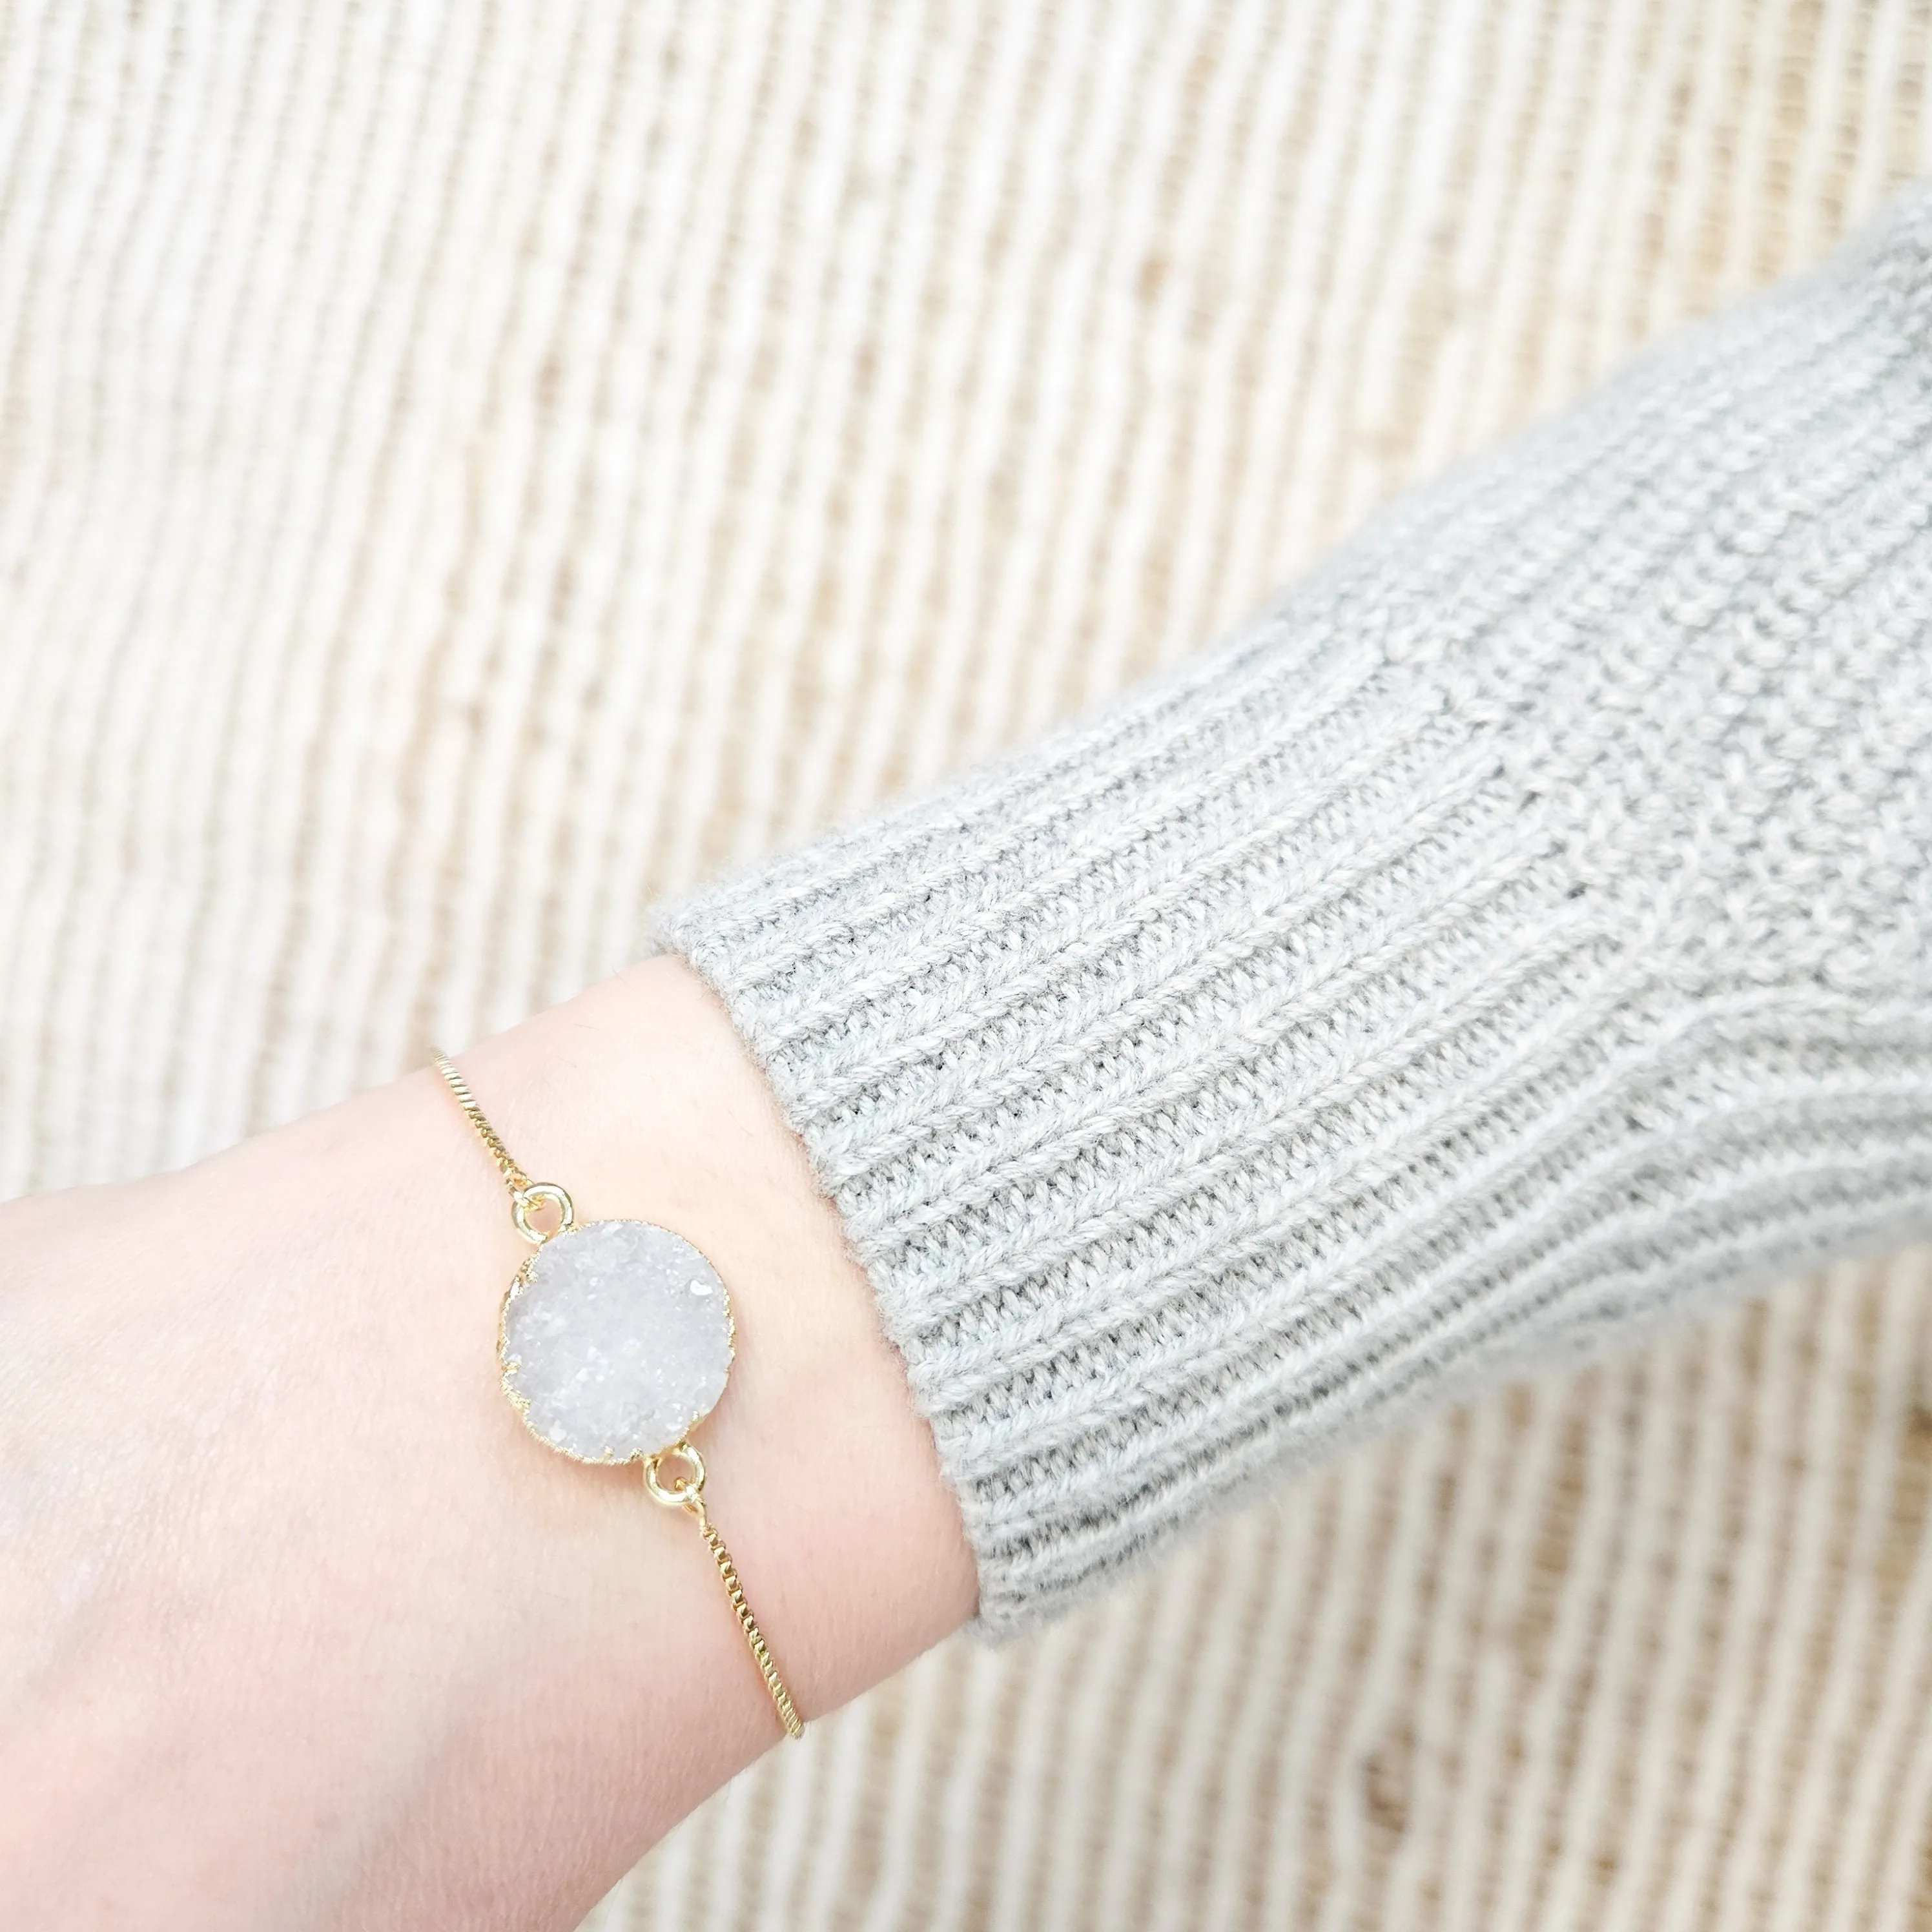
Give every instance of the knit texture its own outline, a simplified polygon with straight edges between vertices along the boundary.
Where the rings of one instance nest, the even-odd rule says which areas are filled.
[[[1821,272],[1666,344],[1565,414],[1396,508],[1231,645],[1024,756],[668,910],[659,929],[722,993],[838,1204],[961,1503],[980,1567],[981,1628],[1012,1630],[1087,1593],[1246,1483],[1532,1360],[1575,1356],[1718,1297],[1932,1230],[1932,198],[1918,192]]]

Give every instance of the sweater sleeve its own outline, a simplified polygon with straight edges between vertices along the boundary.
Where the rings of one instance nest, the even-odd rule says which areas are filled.
[[[1400,502],[1230,643],[1019,755],[664,909],[658,930],[720,993],[837,1206],[958,1496],[979,1564],[981,1630],[1004,1634],[1072,1604],[1245,1485],[1535,1361],[1568,1359],[1828,1259],[1932,1232],[1932,195],[1917,190],[1827,265],[1654,350],[1579,405]]]

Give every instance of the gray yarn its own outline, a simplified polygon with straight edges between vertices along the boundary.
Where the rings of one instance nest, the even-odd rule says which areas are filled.
[[[1003,1634],[1072,1603],[1246,1484],[1538,1360],[1570,1359],[1718,1298],[1932,1230],[1932,194],[1918,190],[1823,269],[1664,344],[1570,411],[1400,504],[1234,642],[1024,754],[667,909],[658,929],[722,994],[838,1208],[958,1498],[980,1567],[981,1628]]]

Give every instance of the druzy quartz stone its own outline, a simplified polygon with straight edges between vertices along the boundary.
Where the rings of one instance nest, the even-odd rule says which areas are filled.
[[[505,1298],[499,1350],[506,1388],[538,1437],[565,1454],[590,1462],[620,1462],[657,1453],[676,1442],[712,1408],[723,1390],[733,1354],[731,1317],[724,1283],[699,1250],[671,1231],[639,1220],[598,1220],[551,1236],[530,1258]]]

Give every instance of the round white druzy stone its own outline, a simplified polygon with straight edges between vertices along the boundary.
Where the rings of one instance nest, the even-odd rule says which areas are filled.
[[[500,1352],[505,1385],[536,1435],[561,1452],[589,1462],[621,1462],[669,1448],[711,1410],[723,1390],[733,1354],[729,1304],[722,1280],[697,1248],[670,1230],[638,1220],[601,1220],[557,1233],[538,1248],[508,1292],[502,1312]]]

